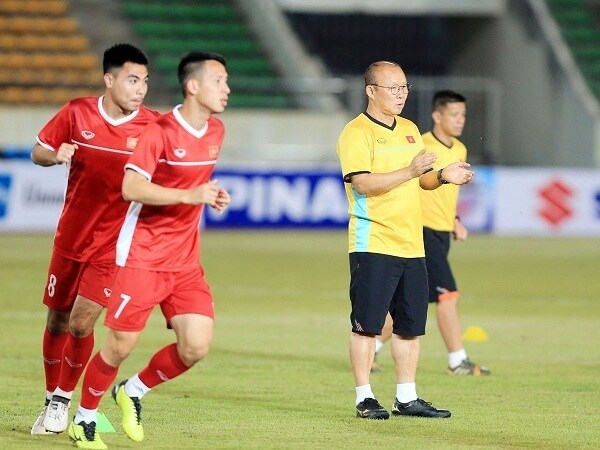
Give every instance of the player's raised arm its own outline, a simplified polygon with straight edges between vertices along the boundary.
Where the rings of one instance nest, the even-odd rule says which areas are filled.
[[[215,181],[208,182],[191,189],[170,188],[158,185],[153,183],[140,173],[132,169],[127,169],[122,184],[122,190],[123,198],[127,201],[135,201],[144,204],[158,206],[182,204],[196,205],[203,204],[208,204],[211,206],[215,206],[221,190]],[[228,199],[222,197],[224,202]]]
[[[50,150],[46,148],[38,143],[36,143],[33,148],[31,154],[31,160],[37,165],[46,167],[61,164],[70,164],[71,159],[78,147],[77,144],[62,143],[57,151]]]

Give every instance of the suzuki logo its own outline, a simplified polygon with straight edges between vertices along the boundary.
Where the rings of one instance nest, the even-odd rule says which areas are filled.
[[[573,215],[573,211],[570,207],[571,200],[573,196],[573,191],[568,185],[556,179],[539,189],[538,194],[543,204],[537,212],[540,217],[552,226],[558,226]]]

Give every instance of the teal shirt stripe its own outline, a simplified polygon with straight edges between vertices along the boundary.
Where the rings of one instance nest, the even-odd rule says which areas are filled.
[[[359,194],[352,187],[352,192],[354,199],[354,203],[353,214],[356,218],[355,239],[355,251],[360,252],[367,252],[370,234],[371,221],[368,219],[367,208],[367,197]]]

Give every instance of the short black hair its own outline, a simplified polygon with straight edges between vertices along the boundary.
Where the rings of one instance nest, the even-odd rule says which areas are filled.
[[[432,106],[434,110],[440,109],[444,107],[449,103],[466,103],[466,98],[462,95],[458,93],[451,90],[443,90],[435,92],[432,102]]]
[[[226,59],[220,54],[212,52],[194,51],[184,56],[181,60],[178,66],[178,77],[184,99],[186,94],[186,90],[185,86],[187,82],[192,76],[195,73],[202,68],[203,63],[208,60],[214,60],[219,62],[226,67]]]
[[[138,48],[130,44],[124,43],[119,43],[105,50],[103,57],[103,73],[105,74],[116,68],[121,68],[125,63],[130,62],[141,65],[148,66],[148,60],[145,54]]]

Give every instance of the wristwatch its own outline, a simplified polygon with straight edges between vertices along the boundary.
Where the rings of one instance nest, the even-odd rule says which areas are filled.
[[[437,181],[441,184],[439,185],[445,184],[449,184],[449,182],[443,179],[442,174],[443,168],[441,169],[439,169],[437,173]]]

